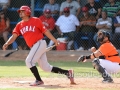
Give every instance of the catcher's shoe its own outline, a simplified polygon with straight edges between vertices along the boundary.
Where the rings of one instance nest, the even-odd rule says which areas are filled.
[[[69,71],[68,76],[68,77],[70,80],[70,84],[76,84],[74,81],[74,71],[72,70],[67,70]]]
[[[43,81],[39,81],[37,80],[33,83],[29,85],[32,86],[36,86],[43,85],[45,83]]]
[[[101,82],[104,83],[114,83],[113,79],[105,79]]]

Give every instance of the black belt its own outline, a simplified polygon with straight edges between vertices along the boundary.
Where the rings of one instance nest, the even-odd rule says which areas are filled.
[[[109,57],[115,56],[119,56],[119,54],[116,54],[108,56]]]
[[[116,54],[108,56],[108,57],[119,56],[119,52],[118,54]],[[104,56],[99,56],[99,59],[103,59],[107,58],[103,55]]]

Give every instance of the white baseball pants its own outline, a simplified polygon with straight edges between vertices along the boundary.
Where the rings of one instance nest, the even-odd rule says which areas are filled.
[[[46,41],[44,40],[39,40],[38,42],[34,44],[29,53],[26,59],[26,66],[29,68],[33,67],[33,65],[34,67],[37,61],[38,63],[38,64],[42,70],[46,71],[47,72],[51,72],[51,71],[53,67],[53,66],[50,65],[47,60],[46,51]]]
[[[120,72],[120,67],[119,63],[113,62],[103,59],[99,59],[100,63],[101,66],[106,69],[107,72],[111,74]]]

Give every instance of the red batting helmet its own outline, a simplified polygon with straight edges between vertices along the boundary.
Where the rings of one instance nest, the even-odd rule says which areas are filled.
[[[31,12],[30,8],[27,6],[21,6],[19,10],[16,12],[20,13],[21,10],[25,11],[25,14],[28,16],[30,16]]]

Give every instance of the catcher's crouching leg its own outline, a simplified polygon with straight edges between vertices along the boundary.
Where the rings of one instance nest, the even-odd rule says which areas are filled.
[[[109,75],[105,69],[106,68],[103,68],[100,64],[100,62],[98,58],[97,58],[93,60],[92,63],[92,64],[94,68],[95,69],[101,74],[104,79],[102,82],[104,83],[108,82],[106,83],[112,83],[113,81],[113,80],[110,75]]]

